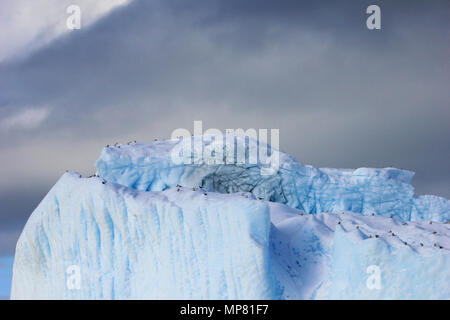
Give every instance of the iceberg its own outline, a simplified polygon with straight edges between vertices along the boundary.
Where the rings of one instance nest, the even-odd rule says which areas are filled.
[[[399,234],[398,238],[393,239],[397,245],[393,245],[390,241],[379,241],[375,239],[369,239],[360,243],[354,243],[352,238],[340,229],[335,233],[332,257],[333,264],[330,273],[331,284],[328,299],[437,299],[448,300],[450,296],[450,274],[449,270],[450,262],[450,255],[448,250],[442,250],[444,244],[448,248],[448,229],[441,233],[437,240],[427,239],[427,234],[433,234],[433,229],[422,229],[423,226],[416,226],[421,232],[417,228],[409,238],[406,234]],[[369,275],[371,267],[379,269],[379,287],[375,288],[370,285],[371,280]],[[404,237],[408,238],[409,242]]]
[[[11,299],[350,299],[410,299],[450,299],[450,270],[449,266],[450,239],[449,200],[433,196],[415,196],[411,184],[412,172],[393,168],[377,169],[321,169],[299,163],[290,155],[280,152],[275,170],[268,174],[260,169],[268,164],[240,163],[214,163],[212,150],[217,150],[216,140],[193,136],[190,142],[192,154],[182,155],[192,159],[179,164],[173,164],[173,150],[185,147],[182,140],[121,144],[105,148],[96,164],[97,174],[86,179],[76,172],[66,172],[32,213],[17,243],[11,292]],[[236,151],[240,148],[248,155],[260,143],[244,137],[233,136]],[[263,145],[270,162],[275,151]],[[224,149],[224,160],[233,155]]]
[[[269,257],[269,241],[270,221],[268,205],[238,194],[226,196],[183,189],[174,189],[163,192],[140,192],[111,183],[103,183],[101,178],[81,178],[77,173],[65,173],[32,214],[17,244],[11,298],[30,299],[242,299],[277,299],[280,293],[279,287],[271,268]],[[79,266],[81,283],[78,290],[69,287],[70,275],[67,271],[72,266]]]
[[[299,213],[292,209],[288,210],[280,204],[271,204],[271,219],[273,224],[271,238],[271,251],[274,268],[283,290],[283,299],[450,299],[450,225],[426,221],[406,222],[393,218],[360,214],[351,212],[308,214]],[[373,275],[369,271],[373,268],[378,270],[380,288],[375,288],[367,283]]]
[[[374,213],[378,215],[396,217],[405,221],[422,220],[431,220],[443,222],[450,220],[450,200],[434,196],[415,196],[410,182],[415,174],[410,171],[393,168],[377,169],[373,168],[343,169],[317,168],[297,162],[292,156],[277,150],[279,157],[275,172],[269,175],[260,173],[264,163],[260,160],[257,165],[250,163],[240,163],[236,161],[234,150],[241,150],[246,155],[253,154],[254,149],[261,148],[264,152],[271,147],[244,136],[225,136],[226,141],[234,141],[232,151],[226,149],[227,145],[222,139],[205,138],[204,136],[194,136],[189,139],[172,140],[149,143],[122,144],[105,148],[96,164],[98,174],[107,180],[141,191],[160,191],[178,184],[188,187],[197,187],[201,186],[207,190],[222,193],[251,192],[258,198],[273,202],[279,202],[308,213],[330,212],[343,210],[366,214]],[[192,152],[182,156],[194,159],[181,165],[172,162],[173,149],[185,150],[185,143]],[[213,150],[222,149],[224,158],[221,164],[214,164]]]

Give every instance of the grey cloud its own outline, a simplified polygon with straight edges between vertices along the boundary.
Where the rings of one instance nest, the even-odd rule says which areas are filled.
[[[1,231],[0,229],[0,256],[3,256],[12,254],[15,247],[21,231],[21,229],[11,229],[13,230]]]

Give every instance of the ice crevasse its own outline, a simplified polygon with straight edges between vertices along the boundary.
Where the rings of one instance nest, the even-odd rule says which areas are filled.
[[[298,163],[293,157],[280,152],[278,169],[271,175],[262,175],[259,164],[172,164],[171,151],[184,141],[169,140],[160,142],[123,144],[105,148],[96,164],[98,176],[84,178],[74,171],[64,174],[31,215],[17,243],[14,265],[11,298],[16,299],[281,299],[400,298],[450,298],[450,249],[449,200],[432,196],[414,196],[410,181],[414,173],[393,168],[379,169],[362,168],[354,170],[320,169]],[[193,153],[206,155],[215,148],[215,139],[192,137]],[[249,138],[235,136],[235,143],[248,153],[256,145]],[[371,288],[368,282],[370,266],[377,267],[379,288]],[[68,271],[73,266],[79,267],[79,286],[75,289],[68,285],[74,275]]]

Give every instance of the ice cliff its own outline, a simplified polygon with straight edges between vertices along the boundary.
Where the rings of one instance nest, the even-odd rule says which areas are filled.
[[[64,174],[31,215],[17,243],[14,265],[11,298],[16,299],[256,299],[427,298],[450,299],[450,225],[443,223],[449,220],[450,209],[449,200],[432,196],[414,196],[410,182],[414,173],[393,168],[379,169],[360,168],[355,170],[321,169],[299,163],[289,155],[280,152],[275,162],[274,151],[268,147],[270,174],[260,169],[267,165],[234,163],[226,160],[234,155],[223,149],[224,165],[207,159],[217,157],[217,151],[223,147],[216,139],[191,137],[188,147],[192,152],[192,163],[173,164],[173,150],[187,141],[172,140],[142,144],[138,143],[122,144],[105,148],[97,162],[97,175],[86,179],[73,172]],[[259,146],[257,141],[233,136],[235,149],[245,150],[247,155]],[[72,287],[74,265],[78,273],[78,286]]]
[[[75,173],[66,173],[52,189],[30,218],[18,243],[15,258],[12,298],[71,299],[75,298],[96,299],[272,299],[279,297],[279,289],[272,271],[269,256],[269,242],[270,220],[268,207],[261,202],[252,201],[237,194],[225,198],[217,194],[172,189],[164,192],[141,192],[110,183],[103,184],[101,178],[81,178]],[[81,267],[81,283],[79,290],[67,290],[68,279],[67,268],[73,265]]]

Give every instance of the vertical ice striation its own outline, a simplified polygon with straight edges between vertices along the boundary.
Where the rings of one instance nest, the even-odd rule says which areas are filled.
[[[32,214],[17,244],[11,298],[16,299],[275,299],[280,297],[279,285],[272,272],[269,257],[269,232],[270,228],[269,209],[264,203],[251,200],[239,194],[227,196],[183,189],[174,189],[163,192],[141,192],[110,183],[103,184],[99,178],[84,179],[73,173],[67,173],[56,184]],[[74,265],[79,267],[81,284],[78,291],[67,285],[72,275],[66,272]]]

